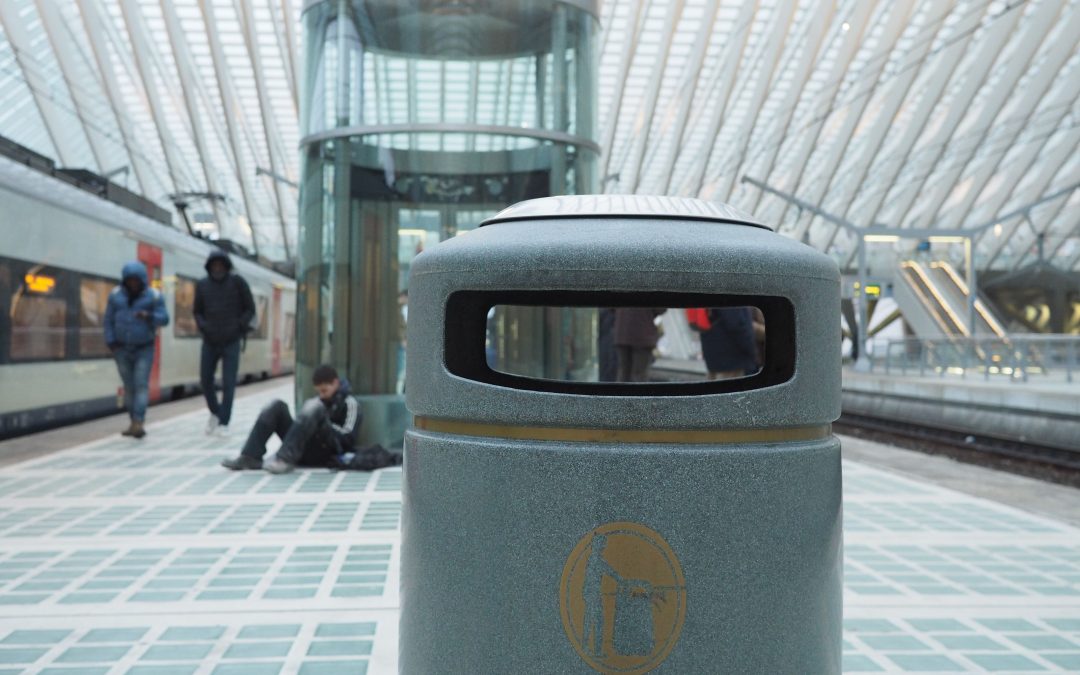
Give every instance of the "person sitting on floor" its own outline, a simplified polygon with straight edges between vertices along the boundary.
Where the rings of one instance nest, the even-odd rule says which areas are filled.
[[[255,470],[263,468],[262,459],[266,452],[266,443],[275,432],[283,441],[274,460],[266,466],[266,470],[277,475],[291,472],[297,465],[315,467],[339,467],[344,454],[353,452],[354,438],[362,417],[356,399],[351,395],[348,380],[340,378],[332,366],[323,364],[315,368],[312,379],[317,395],[305,401],[295,420],[290,415],[288,406],[283,400],[275,400],[262,409],[239,456],[221,461],[222,466],[234,470]]]

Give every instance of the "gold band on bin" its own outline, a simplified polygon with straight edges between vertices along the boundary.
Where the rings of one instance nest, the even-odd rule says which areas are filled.
[[[671,430],[637,430],[541,427],[491,424],[453,420],[445,420],[416,416],[413,423],[416,429],[447,434],[525,440],[613,443],[721,444],[744,443],[768,443],[810,441],[826,439],[832,435],[831,424],[788,428],[761,429]]]

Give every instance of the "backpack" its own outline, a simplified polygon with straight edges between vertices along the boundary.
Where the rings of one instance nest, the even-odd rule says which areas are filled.
[[[370,471],[387,467],[398,466],[402,465],[402,454],[388,451],[378,444],[359,449],[348,462],[338,462],[336,466],[330,467],[337,470]]]
[[[710,330],[712,326],[708,316],[708,310],[705,308],[687,308],[685,311],[691,329],[697,332],[706,332]]]

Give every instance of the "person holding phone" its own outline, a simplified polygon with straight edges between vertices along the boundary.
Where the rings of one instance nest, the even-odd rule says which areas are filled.
[[[104,325],[105,341],[113,356],[123,383],[125,408],[130,415],[130,425],[120,434],[138,439],[145,437],[144,421],[149,401],[149,379],[154,357],[156,330],[170,322],[162,293],[150,286],[145,266],[139,262],[129,262],[122,268],[121,283],[110,292],[106,308]]]

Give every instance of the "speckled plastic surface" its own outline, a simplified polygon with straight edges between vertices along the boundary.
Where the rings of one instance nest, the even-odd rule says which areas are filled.
[[[576,652],[560,620],[560,577],[575,544],[597,526],[620,521],[641,523],[661,534],[678,557],[686,581],[686,617],[673,651],[652,673],[840,673],[841,648],[841,498],[839,444],[835,439],[809,444],[728,447],[677,445],[595,446],[470,438],[410,431],[406,435],[406,461],[403,494],[402,605],[399,662],[400,673],[595,673]]]
[[[416,258],[411,270],[408,339],[407,406],[414,415],[500,424],[594,427],[600,419],[605,427],[632,429],[766,428],[830,423],[840,415],[839,273],[833,260],[793,240],[758,227],[717,222],[637,218],[589,218],[525,220],[489,225],[437,245]],[[760,390],[686,398],[658,396],[627,397],[575,396],[509,389],[455,377],[445,369],[443,323],[447,298],[458,290],[562,290],[661,291],[771,295],[789,298],[795,307],[797,359],[795,376],[786,383]]]
[[[839,445],[835,438],[787,443],[673,444],[581,443],[472,437],[413,430],[406,432],[403,501],[400,673],[440,672],[633,673],[840,673],[841,648],[841,487]],[[411,413],[429,418],[515,426],[641,430],[771,429],[829,424],[840,414],[839,276],[834,262],[813,250],[763,228],[741,223],[649,217],[589,217],[584,199],[575,206],[580,216],[498,222],[440,244],[414,260],[410,283],[407,400]],[[460,290],[671,292],[767,295],[788,298],[795,309],[795,376],[781,384],[749,391],[695,396],[594,396],[513,389],[464,379],[447,372],[443,351],[447,298]],[[610,565],[592,586],[583,581],[596,565]],[[602,613],[589,609],[589,598],[605,598]],[[663,581],[673,568],[681,569],[680,581]],[[631,535],[602,535],[616,525]],[[685,613],[676,623],[671,602]],[[708,211],[695,202],[682,211]]]

